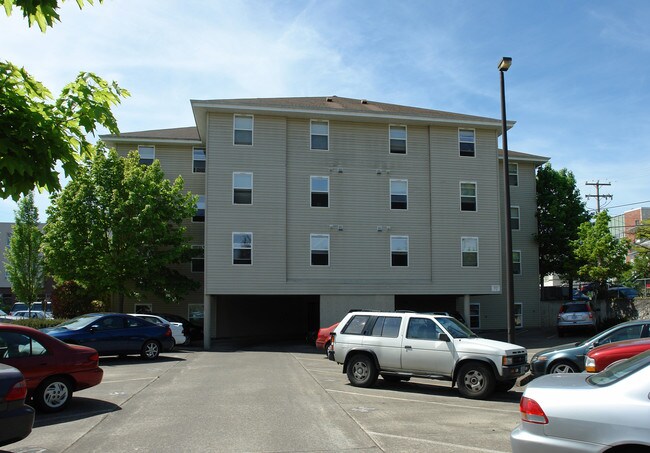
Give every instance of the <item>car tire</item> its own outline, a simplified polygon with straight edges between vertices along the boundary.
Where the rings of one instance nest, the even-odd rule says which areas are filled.
[[[516,384],[517,380],[515,379],[510,379],[512,380],[502,381],[497,381],[495,387],[496,392],[501,392],[505,393],[512,389]]]
[[[73,391],[70,381],[67,377],[59,376],[54,376],[43,381],[36,390],[34,394],[34,399],[35,403],[40,410],[47,413],[53,413],[63,410],[69,403],[72,397]]]
[[[362,354],[354,355],[347,366],[347,375],[350,382],[353,386],[366,388],[374,385],[378,376],[378,372],[373,360],[368,355]]]
[[[575,373],[579,372],[578,367],[573,363],[567,360],[559,360],[559,361],[552,363],[548,370],[548,374],[565,373]]]
[[[328,350],[331,344],[331,342],[329,341],[325,343],[324,349],[325,355],[328,356]]]
[[[170,348],[169,347],[169,352],[171,352],[175,349],[176,345],[176,342],[174,338],[172,336],[172,344]]]
[[[153,340],[146,340],[141,349],[141,357],[147,360],[153,360],[159,357],[160,351],[160,345],[157,341]]]
[[[477,362],[470,362],[462,365],[458,374],[457,383],[460,394],[464,397],[472,399],[485,399],[491,395],[495,389],[496,381],[493,372],[487,365]]]
[[[192,341],[189,335],[184,338],[186,338],[184,342],[183,341],[182,346],[186,346],[190,345],[191,341]]]

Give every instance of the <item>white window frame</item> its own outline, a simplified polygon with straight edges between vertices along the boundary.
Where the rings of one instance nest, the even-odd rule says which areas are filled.
[[[199,311],[204,314],[204,304],[202,303],[190,303],[189,305],[188,303],[187,314],[187,318],[189,321],[203,325],[204,319],[204,317],[198,318],[191,316],[191,315],[194,310]],[[200,321],[197,320],[200,319]]]
[[[480,249],[479,244],[479,237],[461,237],[461,267],[466,268],[478,268],[480,264],[479,257],[479,253]],[[470,266],[464,264],[463,255],[466,253],[476,253],[476,266]],[[475,240],[476,246],[476,251],[466,251],[464,246],[467,240]]]
[[[389,154],[402,155],[408,155],[408,129],[407,125],[399,124],[389,124]],[[393,140],[404,140],[404,152],[393,152],[391,142]],[[400,138],[393,138],[392,134],[393,128],[398,129],[403,129],[404,133],[404,138],[398,137]]]
[[[191,264],[190,269],[191,273],[200,274],[204,273],[205,271],[205,256],[204,252],[205,248],[204,245],[191,245],[192,250],[193,249],[201,249],[203,252],[200,257],[192,257],[191,260]],[[195,259],[197,261],[199,260],[203,261],[203,266],[204,270],[202,271],[195,271],[194,268],[194,263]]]
[[[512,259],[512,267],[513,275],[519,276],[522,275],[523,271],[522,266],[522,255],[521,250],[512,250],[513,254]],[[515,264],[518,264],[519,272],[515,272],[516,268],[515,269]],[[517,254],[518,256],[518,261],[515,260],[515,255]]]
[[[232,242],[231,240],[232,248],[232,258],[231,262],[233,266],[253,266],[253,232],[232,232]],[[235,250],[244,250],[248,248],[246,247],[235,247],[235,235],[250,235],[250,247],[247,247],[250,249],[250,263],[235,263]]]
[[[408,200],[409,196],[408,197],[409,192],[408,187],[408,179],[389,179],[389,206],[390,210],[403,211],[408,210],[409,204]],[[393,201],[392,199],[393,195],[406,195],[406,207],[402,209],[403,208],[393,208]],[[394,193],[393,191],[393,183],[405,183],[406,187],[406,194]]]
[[[253,172],[233,172],[232,179],[232,205],[244,206],[253,205],[253,194],[254,190],[253,189],[254,185],[253,180]],[[251,203],[235,203],[235,190],[250,190],[251,199]],[[236,179],[236,175],[246,175],[250,176],[250,187],[238,187],[235,183]]]
[[[405,235],[390,235],[390,267],[410,267],[410,251],[409,236]],[[393,265],[393,252],[403,252],[400,250],[394,250],[393,245],[393,240],[397,240],[400,239],[406,239],[406,266],[397,266]]]
[[[518,178],[519,173],[518,168],[518,163],[515,163],[509,162],[508,175],[508,181],[509,185],[513,187],[517,187],[519,182],[519,176]],[[515,176],[516,180],[515,184],[511,183],[511,177]],[[513,172],[512,173],[511,169],[513,166],[515,171]]]
[[[312,175],[310,178],[310,191],[309,204],[311,208],[317,208],[324,209],[330,207],[330,180],[329,176]],[[316,193],[317,194],[323,194],[323,193],[327,194],[327,206],[314,206],[312,200],[312,195]],[[327,191],[325,192],[318,190],[314,190],[314,185],[313,187],[314,180],[318,179],[327,180]]]
[[[151,165],[156,158],[155,146],[153,145],[138,145],[139,162],[141,164],[147,165]],[[143,157],[142,150],[146,150],[144,149],[148,150],[150,149],[152,154],[151,157]],[[148,162],[149,160],[152,162]],[[143,162],[143,161],[147,161],[147,162]]]
[[[476,130],[472,128],[458,128],[458,148],[460,157],[472,158],[476,158]],[[473,154],[471,155],[463,154],[463,151],[461,151],[461,143],[473,143]],[[461,131],[471,131],[473,136],[473,140],[471,142],[467,140],[461,140]]]
[[[462,212],[478,212],[478,185],[476,181],[461,181],[459,182],[460,210]],[[475,210],[463,210],[463,195],[462,191],[463,187],[463,184],[470,184],[474,186],[474,194],[472,198],[474,199],[474,204]],[[468,198],[471,196],[464,196]]]
[[[206,202],[206,198],[205,195],[197,195],[198,197],[197,203],[196,205],[197,209],[197,213],[198,215],[198,211],[202,208],[204,213],[203,218],[203,220],[195,220],[196,214],[192,217],[192,223],[205,223],[205,219],[207,216]]]
[[[206,171],[207,162],[206,149],[205,147],[193,147],[192,150],[192,173],[203,173],[203,175]],[[203,171],[196,171],[195,162],[201,162],[201,161],[205,163],[204,166]],[[204,151],[203,152],[203,158],[201,159],[196,159],[196,152],[200,150]]]
[[[480,329],[481,321],[481,304],[478,302],[470,302],[469,307],[469,314],[468,327],[471,329]],[[472,307],[475,307],[477,310],[477,314],[473,315],[472,314]],[[477,323],[476,325],[472,325],[472,318],[476,319]]]
[[[523,307],[523,303],[519,302],[515,302],[514,305],[515,328],[520,328],[524,327],[524,320],[523,313],[524,315]],[[516,321],[519,320],[519,322]]]
[[[254,115],[242,114],[233,114],[233,146],[254,146]],[[236,143],[236,130],[248,131],[252,132],[251,133],[251,144],[245,143]],[[238,129],[236,126],[236,122],[237,118],[251,118],[251,129],[246,129],[242,128]]]
[[[329,120],[321,120],[311,119],[310,122],[310,150],[315,151],[329,151]],[[312,140],[313,136],[325,136],[327,139],[327,148],[313,148],[313,144]],[[314,133],[314,128],[313,130],[314,123],[324,123],[327,128],[327,132],[325,135],[317,133]]]
[[[519,231],[521,227],[521,211],[519,206],[511,206],[510,209],[511,229],[517,231]],[[514,227],[513,226],[513,220],[516,220],[516,228]],[[516,216],[513,216],[513,210],[516,210]]]
[[[330,234],[325,234],[315,233],[310,235],[310,256],[309,260],[310,266],[315,267],[330,267]],[[327,251],[327,264],[313,264],[313,253],[316,251]],[[327,249],[318,248],[314,248],[313,240],[317,238],[327,238]]]

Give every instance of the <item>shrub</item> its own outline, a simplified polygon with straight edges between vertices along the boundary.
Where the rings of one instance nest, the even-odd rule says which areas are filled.
[[[94,303],[93,299],[84,288],[72,281],[67,281],[55,287],[52,294],[52,307],[53,315],[58,318],[72,318],[84,314],[97,311],[97,304]]]

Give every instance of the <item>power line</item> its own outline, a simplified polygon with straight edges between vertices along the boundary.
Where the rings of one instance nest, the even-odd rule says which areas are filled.
[[[640,201],[638,202],[625,204],[614,206],[609,207],[610,209],[622,207],[631,206],[646,203],[650,203],[650,200],[646,200],[644,201]]]

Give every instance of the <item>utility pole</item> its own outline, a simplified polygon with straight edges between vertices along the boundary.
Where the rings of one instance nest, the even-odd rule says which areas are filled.
[[[597,213],[600,213],[601,209],[600,208],[600,198],[608,199],[612,199],[614,197],[610,194],[606,194],[600,195],[600,186],[611,186],[611,183],[601,183],[599,180],[595,182],[587,182],[586,185],[591,186],[596,186],[596,195],[586,195],[586,198],[596,198],[597,202]]]

